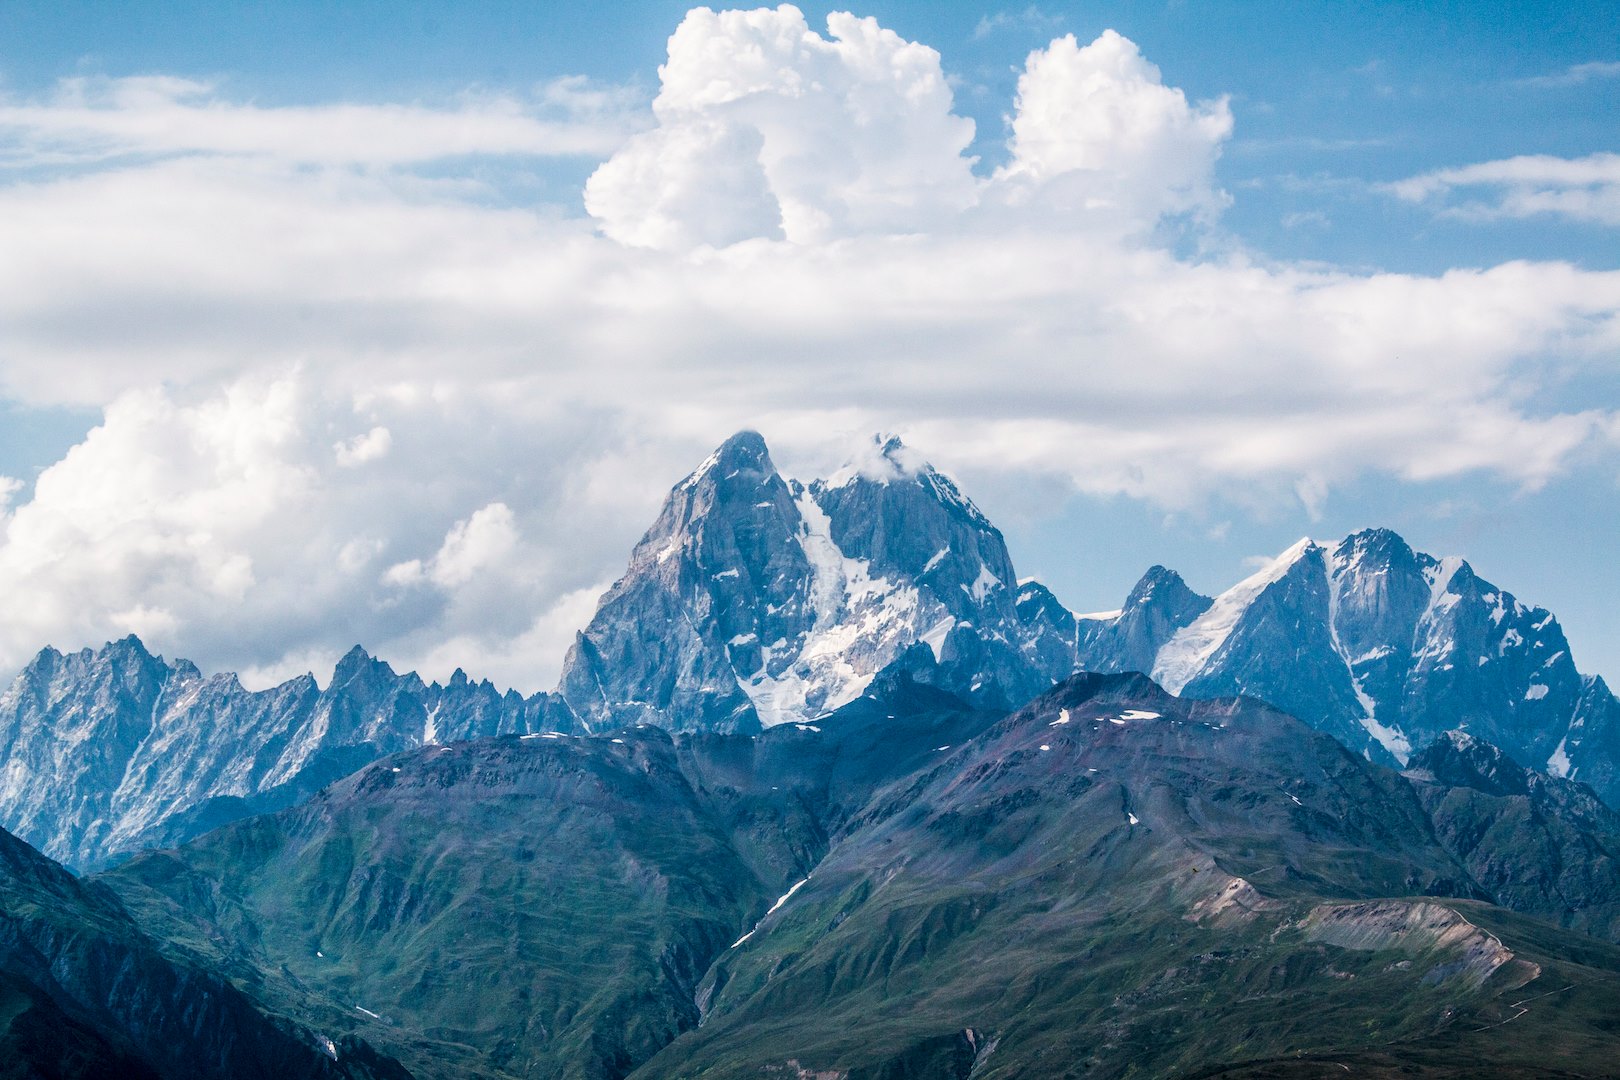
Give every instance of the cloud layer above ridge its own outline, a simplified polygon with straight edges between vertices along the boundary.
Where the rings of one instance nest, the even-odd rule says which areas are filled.
[[[1486,475],[1509,489],[1544,484],[1580,456],[1618,456],[1620,416],[1563,389],[1611,362],[1620,343],[1620,274],[1527,262],[1423,276],[1265,263],[1221,231],[1217,161],[1236,121],[1228,101],[1191,102],[1124,36],[1062,37],[1028,55],[1009,114],[1007,163],[991,171],[967,156],[974,125],[957,113],[940,54],[866,19],[835,13],[822,34],[786,6],[749,12],[693,10],[676,29],[649,116],[632,95],[566,80],[537,95],[422,105],[244,106],[215,86],[145,77],[0,104],[0,393],[24,404],[72,404],[105,410],[98,429],[32,484],[0,482],[0,589],[15,600],[0,637],[0,666],[16,666],[47,641],[70,648],[134,630],[160,648],[273,677],[327,664],[354,641],[439,677],[458,665],[530,691],[548,686],[567,643],[669,485],[731,430],[758,427],[788,465],[832,467],[845,440],[894,429],[941,464],[1177,507],[1221,497],[1293,499],[1371,474],[1415,481]],[[601,160],[578,204],[530,204],[505,196],[487,170],[560,155]],[[1424,193],[1497,177],[1436,177]]]

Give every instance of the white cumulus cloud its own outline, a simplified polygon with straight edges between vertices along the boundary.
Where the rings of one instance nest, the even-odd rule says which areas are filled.
[[[805,243],[865,232],[918,229],[972,205],[977,197],[970,161],[961,155],[973,138],[973,121],[956,115],[938,52],[880,27],[876,20],[837,12],[827,16],[828,38],[812,31],[797,7],[746,11],[691,10],[671,38],[654,109],[658,127],[633,138],[590,177],[585,204],[611,237],[640,246],[669,248],[727,244],[755,236]]]
[[[1163,84],[1159,69],[1145,59],[1134,43],[1110,29],[1084,48],[1069,34],[1032,53],[1019,80],[1016,110],[1012,118],[1011,161],[997,173],[997,180],[1047,186],[1053,203],[1112,215],[1118,223],[1150,224],[1166,213],[1218,213],[1226,198],[1213,184],[1214,164],[1233,127],[1233,119],[1225,99],[1190,106],[1181,90]]]
[[[333,448],[336,461],[341,466],[351,468],[386,457],[392,445],[392,435],[386,427],[376,426],[367,432],[336,443]]]
[[[408,585],[427,580],[445,588],[453,588],[467,583],[479,572],[509,554],[517,544],[518,536],[512,511],[504,503],[496,502],[481,508],[466,519],[455,523],[446,535],[438,551],[429,561],[411,560],[391,566],[383,575],[388,584]]]
[[[996,177],[975,177],[938,54],[866,20],[834,15],[822,35],[788,9],[691,13],[675,31],[649,128],[615,140],[584,196],[592,216],[499,200],[448,164],[428,177],[385,138],[325,159],[327,112],[252,106],[252,150],[213,132],[97,135],[111,146],[194,146],[154,157],[113,154],[65,171],[0,173],[0,392],[21,407],[67,403],[101,409],[102,423],[28,487],[0,480],[1,666],[18,666],[44,643],[80,648],[134,628],[156,648],[271,678],[327,662],[358,641],[397,665],[442,678],[457,666],[527,691],[551,686],[566,642],[675,481],[733,430],[759,428],[787,469],[833,469],[853,441],[891,429],[940,465],[1001,486],[1138,498],[1172,509],[1212,502],[1329,506],[1334,490],[1369,476],[1438,484],[1475,478],[1503,491],[1545,484],[1579,460],[1620,461],[1615,402],[1568,389],[1607,379],[1620,345],[1620,274],[1530,261],[1425,276],[1260,262],[1227,245],[1196,259],[1171,252],[1148,226],[1168,213],[1206,222],[1224,201],[1211,171],[1233,122],[1225,102],[1192,103],[1122,36],[1059,40],[1029,56],[1012,111],[1012,159]],[[0,129],[0,157],[38,156],[43,132],[83,131],[84,102],[31,102],[27,125]],[[93,102],[88,110],[153,117],[245,108],[212,90],[154,85],[151,101]],[[618,114],[618,96],[569,85],[581,115]]]

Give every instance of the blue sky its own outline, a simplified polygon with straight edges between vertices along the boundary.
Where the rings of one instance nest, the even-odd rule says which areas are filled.
[[[950,99],[886,119],[917,138],[900,152],[840,131],[846,100],[719,116],[693,84],[661,87],[680,116],[655,121],[650,107],[684,4],[32,4],[0,7],[0,226],[21,240],[0,256],[17,333],[0,337],[0,476],[15,478],[0,576],[40,583],[42,598],[0,646],[9,664],[47,640],[69,648],[134,628],[166,649],[271,676],[321,665],[356,639],[432,674],[460,663],[532,690],[656,507],[658,494],[734,426],[761,427],[787,466],[810,472],[835,464],[838,439],[894,427],[955,473],[1008,533],[1016,561],[1079,610],[1112,607],[1151,561],[1180,568],[1196,588],[1216,591],[1295,539],[1386,523],[1430,552],[1464,554],[1485,577],[1560,614],[1584,669],[1620,677],[1620,500],[1619,165],[1620,4],[1226,4],[1188,2],[1011,5],[876,3],[854,13],[935,52]],[[1127,130],[1093,134],[1063,161],[1012,145],[1025,59],[1067,33],[1085,47],[1109,29],[1134,46],[1110,54],[1163,129],[1139,158]],[[868,175],[926,177],[890,220],[796,159],[766,176],[768,206],[804,204],[818,225],[775,224],[699,198],[722,184],[754,185],[752,139],[780,146],[813,129],[819,152]],[[1048,178],[1081,159],[1119,183],[1103,201],[1152,196],[1121,211],[1075,211]],[[931,279],[929,268],[1007,259],[1007,296],[962,313],[1004,280]],[[839,280],[895,259],[876,287],[902,314],[867,313]],[[1103,60],[1054,52],[1073,77],[1049,79],[1051,116]],[[714,143],[690,187],[684,147],[718,121],[743,143]],[[884,56],[926,90],[930,73],[903,49]],[[828,34],[828,6],[801,5],[810,31]],[[974,122],[963,147],[951,116]]]

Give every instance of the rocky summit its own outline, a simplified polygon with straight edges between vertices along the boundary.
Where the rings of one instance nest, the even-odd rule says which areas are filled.
[[[1046,670],[1018,611],[1016,576],[1001,534],[954,484],[895,439],[875,439],[870,452],[832,477],[803,484],[780,476],[760,435],[747,431],[730,439],[673,490],[657,520],[633,551],[628,570],[607,594],[565,660],[560,693],[581,720],[598,729],[645,722],[677,730],[751,731],[826,714],[858,697],[871,678],[910,645],[923,642],[934,652],[953,688],[980,703],[1004,705],[1023,700],[1073,669],[1072,655],[1058,655]]]
[[[1213,599],[1196,596],[1173,574],[1155,567],[1133,591],[1121,612],[1078,622],[1076,667],[1100,671],[1141,670],[1184,697],[1249,694],[1292,713],[1375,759],[1398,764],[1451,729],[1467,731],[1552,775],[1585,781],[1613,805],[1620,802],[1620,705],[1600,678],[1580,675],[1555,616],[1480,578],[1464,560],[1420,554],[1390,530],[1372,529],[1326,544],[1303,539],[1251,576]]]
[[[1590,783],[1611,805],[1620,804],[1620,704],[1600,678],[1580,675],[1555,616],[1478,577],[1466,561],[1420,554],[1389,529],[1369,529],[1335,542],[1301,541],[1216,598],[1196,594],[1172,569],[1150,568],[1117,611],[1076,615],[1038,581],[1018,581],[1001,535],[951,481],[894,439],[875,439],[870,452],[828,479],[803,484],[779,476],[759,435],[735,435],[677,487],[567,658],[561,693],[580,720],[597,727],[646,722],[670,728],[746,731],[822,716],[858,694],[871,675],[916,643],[930,647],[948,689],[987,707],[1015,705],[1075,671],[1143,672],[1184,697],[1251,695],[1287,711],[1376,760],[1397,765],[1450,729],[1466,730],[1549,773]]]

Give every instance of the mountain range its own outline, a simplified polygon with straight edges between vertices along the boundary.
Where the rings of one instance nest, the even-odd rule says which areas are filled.
[[[444,685],[394,671],[356,646],[322,688],[311,675],[253,693],[228,674],[205,676],[184,659],[169,664],[131,637],[91,652],[42,651],[0,697],[0,825],[74,868],[100,867],[136,850],[179,843],[231,820],[292,805],[383,755],[412,747],[500,734],[595,731],[646,722],[673,731],[757,732],[782,723],[814,720],[857,698],[876,673],[919,643],[935,655],[939,686],[978,706],[1004,709],[1024,702],[1075,671],[1143,672],[1182,696],[1252,695],[1293,714],[1374,760],[1396,766],[1449,730],[1463,730],[1550,774],[1586,782],[1611,805],[1620,805],[1620,702],[1599,677],[1580,675],[1556,618],[1478,577],[1464,560],[1421,555],[1390,530],[1366,530],[1333,544],[1303,540],[1218,597],[1199,596],[1167,568],[1151,567],[1115,613],[1075,615],[1038,581],[1018,581],[1002,535],[954,484],[894,438],[875,440],[853,465],[808,485],[780,476],[760,435],[734,435],[677,486],[565,658],[558,691],[524,697],[457,673]]]
[[[1038,582],[1018,579],[1001,534],[951,480],[895,439],[878,438],[846,469],[807,484],[780,475],[756,433],[730,439],[677,486],[565,658],[557,691],[525,697],[464,675],[430,683],[353,649],[323,687],[308,675],[262,692],[151,653],[134,637],[71,654],[45,648],[0,697],[0,934],[0,1077],[642,1078],[775,1076],[832,1080],[1031,1077],[1608,1076],[1620,1051],[1620,705],[1601,680],[1579,674],[1554,616],[1381,529],[1297,544],[1217,597],[1198,595],[1173,570],[1151,567],[1116,612],[1076,615]]]

